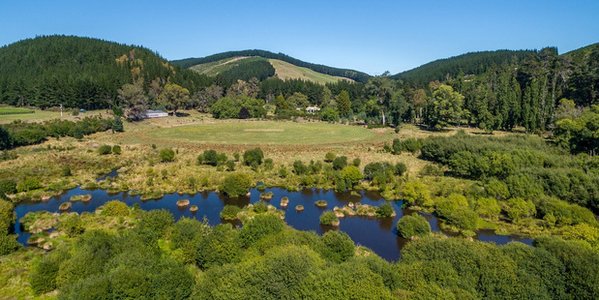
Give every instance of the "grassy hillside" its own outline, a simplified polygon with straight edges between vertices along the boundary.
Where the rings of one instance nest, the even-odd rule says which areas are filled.
[[[289,56],[281,53],[277,53],[261,50],[244,50],[242,51],[233,51],[220,53],[200,58],[190,58],[170,61],[173,64],[185,68],[189,68],[196,65],[209,63],[237,57],[261,57],[267,59],[274,59],[286,62],[296,66],[306,68],[316,72],[328,75],[348,78],[360,82],[366,82],[370,76],[368,74],[354,70],[338,68],[317,64],[309,63]]]
[[[273,67],[275,71],[274,75],[281,79],[298,79],[315,82],[320,84],[333,83],[341,80],[354,81],[352,79],[338,76],[334,76],[317,72],[308,68],[302,67],[277,59],[268,59],[261,57],[254,56],[254,57],[237,56],[223,59],[217,61],[209,62],[192,66],[188,68],[201,74],[213,77],[229,77],[234,76],[239,73],[240,69],[245,68],[251,68],[258,64],[267,62]]]

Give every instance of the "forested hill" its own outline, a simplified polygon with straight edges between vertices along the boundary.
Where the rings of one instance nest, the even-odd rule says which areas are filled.
[[[597,53],[597,50],[599,50],[599,43],[595,43],[590,45],[577,49],[562,54],[562,56],[566,57],[572,61],[573,62],[578,64],[580,63],[584,63],[585,60],[588,60],[589,56],[593,54],[593,53]]]
[[[158,78],[163,81],[168,79],[191,90],[195,90],[209,84],[210,78],[171,65],[156,53],[143,47],[128,45],[92,38],[54,35],[56,36],[44,36],[23,40],[0,48],[0,103],[15,105],[45,107],[64,106],[92,109],[109,107],[116,98],[118,89],[125,83],[131,83],[135,78],[149,82]]]
[[[473,52],[443,59],[436,60],[410,70],[402,72],[392,76],[395,79],[401,79],[413,85],[419,86],[423,86],[434,80],[442,81],[450,77],[456,77],[459,73],[478,75],[484,73],[493,65],[503,65],[509,63],[518,63],[534,55],[536,51],[530,50],[499,50],[495,51],[489,51]]]
[[[201,64],[205,64],[235,57],[259,57],[278,60],[292,64],[296,66],[306,68],[316,72],[333,76],[344,77],[360,82],[366,82],[370,77],[370,75],[359,71],[347,69],[336,68],[318,64],[309,63],[289,56],[282,53],[275,53],[263,50],[244,50],[240,51],[232,51],[220,53],[200,58],[190,58],[171,61],[172,64],[187,68]]]

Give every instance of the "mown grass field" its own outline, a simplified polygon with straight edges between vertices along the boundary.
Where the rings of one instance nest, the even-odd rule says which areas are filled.
[[[355,142],[371,140],[376,137],[375,133],[362,127],[340,125],[324,123],[302,123],[275,121],[232,121],[230,122],[223,122],[188,125],[152,130],[149,135],[154,138],[163,138],[201,143],[216,144],[244,144],[259,145],[263,144],[278,145],[290,145],[297,144],[301,145],[342,143],[349,142]]]
[[[0,115],[4,115],[21,114],[33,113],[33,110],[25,108],[16,107],[6,106],[0,106]]]

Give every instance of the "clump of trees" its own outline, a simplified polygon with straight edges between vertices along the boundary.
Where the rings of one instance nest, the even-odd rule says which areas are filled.
[[[422,237],[430,234],[431,230],[430,224],[428,222],[423,216],[416,214],[404,216],[397,222],[397,228],[399,235],[404,238],[409,239],[415,237]]]
[[[242,173],[233,173],[226,176],[220,190],[228,196],[234,198],[245,195],[247,194],[249,189],[253,184],[251,177],[249,175]]]
[[[215,150],[209,149],[210,150],[206,150],[201,154],[197,157],[197,163],[200,164],[209,165],[214,166],[221,165],[227,162],[227,155],[224,153],[219,153]]]
[[[250,149],[245,151],[243,155],[243,160],[244,164],[253,168],[256,168],[263,164],[264,159],[264,155],[263,151],[259,148],[253,148],[255,149]]]
[[[264,108],[264,101],[246,96],[238,96],[234,97],[225,97],[218,100],[211,106],[210,110],[214,118],[220,119],[233,118],[243,119],[252,118],[262,118],[266,116],[266,111]]]
[[[8,124],[0,125],[0,150],[5,150],[17,147],[42,143],[50,137],[58,138],[63,137],[72,137],[80,139],[89,134],[106,131],[112,129],[113,123],[112,119],[97,117],[86,117],[78,121],[58,120],[59,119],[38,123],[27,123],[19,121],[15,121]]]

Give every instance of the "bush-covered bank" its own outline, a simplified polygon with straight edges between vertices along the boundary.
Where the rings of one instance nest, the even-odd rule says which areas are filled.
[[[21,280],[6,280],[0,287],[8,296],[16,292],[30,296],[44,294],[57,290],[58,297],[68,299],[105,296],[117,297],[152,298],[166,296],[173,299],[205,299],[344,298],[377,299],[480,298],[591,299],[597,296],[599,254],[582,244],[554,238],[539,238],[533,247],[516,242],[503,246],[457,238],[443,238],[432,236],[415,239],[404,248],[401,260],[395,263],[385,261],[366,249],[357,246],[342,232],[330,231],[322,236],[289,228],[279,217],[267,211],[253,210],[252,217],[244,218],[242,228],[234,228],[227,224],[212,227],[196,220],[182,218],[177,222],[165,211],[144,211],[129,207],[117,201],[99,209],[95,214],[65,214],[60,216],[53,250],[45,255],[31,248],[0,258],[3,278],[18,276],[14,269],[19,268],[27,275]]]
[[[5,150],[28,145],[38,144],[44,142],[49,138],[72,137],[80,139],[87,135],[114,129],[115,124],[119,123],[121,118],[117,117],[115,119],[96,117],[86,117],[78,121],[59,120],[59,119],[43,122],[45,123],[26,123],[18,121],[4,125],[0,125],[0,150]],[[123,131],[121,126],[119,131]]]

